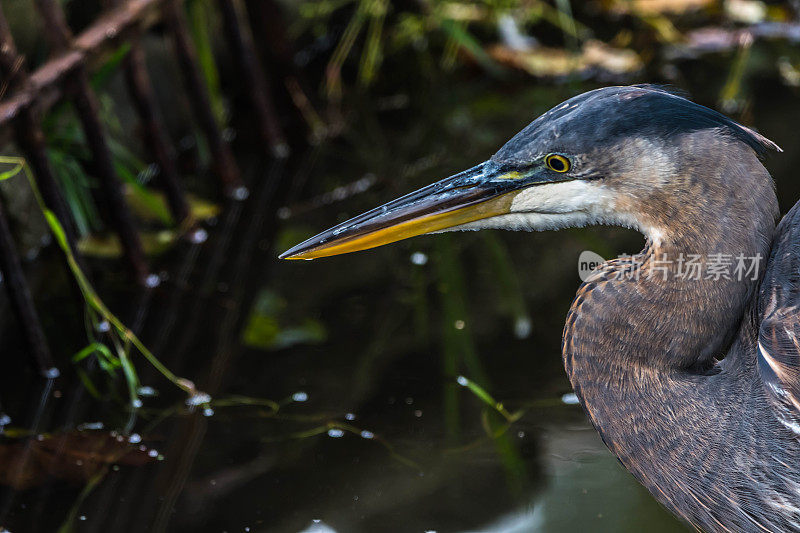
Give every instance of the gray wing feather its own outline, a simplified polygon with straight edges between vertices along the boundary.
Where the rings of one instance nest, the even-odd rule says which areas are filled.
[[[773,403],[779,418],[786,425],[800,436],[800,202],[797,203],[783,219],[777,228],[773,246],[762,283],[759,298],[759,308],[763,319],[759,328],[757,361],[758,369],[769,399]]]

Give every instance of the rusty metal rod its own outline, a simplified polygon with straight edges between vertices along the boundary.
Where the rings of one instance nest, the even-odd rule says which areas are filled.
[[[298,78],[299,70],[293,59],[295,53],[291,41],[287,35],[287,29],[289,25],[285,22],[281,7],[273,0],[245,0],[246,7],[252,24],[260,30],[254,36],[264,50],[268,52],[271,61],[284,71],[284,75],[293,75]]]
[[[180,179],[173,152],[167,140],[167,135],[161,121],[157,110],[155,97],[150,79],[146,69],[144,52],[137,38],[131,41],[131,47],[128,55],[125,60],[125,73],[131,98],[138,113],[141,117],[145,141],[153,155],[159,167],[158,179],[164,191],[170,209],[175,221],[179,224],[187,220],[190,215],[190,211]]]
[[[89,65],[102,58],[103,53],[115,46],[131,32],[144,31],[159,20],[161,7],[167,0],[129,0],[103,15],[73,40],[69,50],[50,59],[29,76],[26,84],[0,103],[0,127],[6,125],[23,110],[35,104],[42,112],[59,100],[64,91],[59,82],[70,72],[79,65],[85,64]]]
[[[77,257],[78,253],[76,249],[77,235],[75,225],[60,190],[46,151],[44,135],[32,109],[26,108],[21,111],[14,123],[18,143],[24,154],[26,159],[32,170],[43,199],[46,205],[57,217],[63,228],[68,242]],[[11,30],[0,6],[0,73],[9,88],[26,85],[27,73],[24,64],[24,58],[18,54]]]
[[[58,371],[54,364],[38,315],[35,308],[29,287],[23,273],[21,262],[15,246],[3,205],[0,200],[0,269],[3,275],[3,281],[13,309],[20,322],[22,333],[28,346],[30,353],[42,376],[51,378],[58,377]]]
[[[219,178],[225,195],[243,200],[247,195],[247,190],[242,181],[239,169],[229,147],[223,140],[220,128],[213,113],[210,96],[201,75],[198,64],[197,53],[189,34],[182,0],[168,0],[165,6],[165,17],[174,39],[175,50],[189,97],[193,105],[194,112],[208,144],[212,159],[212,168]]]
[[[46,33],[46,38],[52,48],[54,48],[57,52],[61,52],[71,48],[72,33],[68,26],[65,14],[60,4],[55,0],[36,0],[39,14],[42,19]]]
[[[88,145],[93,155],[94,171],[99,179],[103,196],[108,208],[111,225],[119,237],[125,256],[135,278],[139,283],[146,284],[149,273],[148,268],[138,233],[131,214],[122,194],[122,185],[115,171],[113,160],[105,138],[104,129],[99,117],[99,104],[96,96],[90,85],[85,63],[79,63],[66,79]],[[55,0],[35,0],[45,26],[45,32],[55,54],[69,53],[71,31],[67,26],[60,3]]]
[[[94,172],[98,176],[103,196],[108,208],[111,225],[119,237],[125,256],[135,278],[140,283],[145,284],[150,274],[140,239],[131,213],[123,195],[123,186],[116,173],[112,157],[105,138],[102,124],[99,118],[99,104],[96,96],[90,86],[86,71],[81,68],[75,72],[71,82],[75,89],[74,103],[89,147],[93,154]]]
[[[78,234],[74,219],[61,192],[48,156],[44,135],[38,120],[33,117],[34,110],[23,110],[15,122],[16,140],[24,155],[26,162],[29,164],[38,189],[47,208],[54,213],[64,231],[67,242],[85,274],[89,275],[84,263],[84,258],[77,248]]]
[[[223,16],[224,27],[226,35],[233,57],[238,64],[242,80],[241,86],[244,87],[256,116],[260,137],[265,144],[270,147],[274,156],[282,158],[288,156],[288,147],[276,115],[271,99],[271,92],[265,75],[255,49],[252,33],[245,17],[244,7],[239,0],[218,0],[218,4]]]

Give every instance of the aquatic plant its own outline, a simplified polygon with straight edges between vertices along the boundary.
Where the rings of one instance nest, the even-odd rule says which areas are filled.
[[[111,375],[121,370],[128,387],[129,405],[131,412],[128,429],[132,428],[135,413],[142,405],[139,395],[140,383],[132,358],[133,353],[138,353],[162,375],[188,395],[187,404],[191,407],[208,405],[211,400],[205,393],[198,391],[193,383],[172,373],[117,316],[108,309],[80,267],[68,242],[63,228],[55,215],[44,203],[31,171],[23,158],[0,156],[0,163],[12,167],[0,173],[0,182],[22,174],[26,177],[48,226],[65,257],[67,264],[84,300],[89,343],[73,356],[73,362],[78,362],[90,356],[94,355],[102,369]],[[85,372],[79,369],[78,374],[88,391],[97,395],[97,390],[91,382]],[[107,342],[101,342],[95,333],[102,333]]]

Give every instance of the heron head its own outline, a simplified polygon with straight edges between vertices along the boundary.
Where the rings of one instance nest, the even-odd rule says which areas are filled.
[[[723,115],[660,88],[650,86],[606,87],[575,96],[538,117],[509,141],[487,161],[355,217],[301,243],[279,256],[286,259],[310,259],[367,249],[422,234],[445,231],[491,228],[526,230],[540,230],[600,224],[619,225],[638,229],[651,239],[662,238],[664,231],[653,211],[661,211],[664,219],[692,198],[687,198],[690,182],[710,195],[726,186],[714,170],[727,157],[743,152],[753,158],[769,149],[781,150],[773,142]]]

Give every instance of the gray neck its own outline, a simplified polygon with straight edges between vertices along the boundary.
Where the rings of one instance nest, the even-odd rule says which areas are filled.
[[[738,420],[736,402],[751,396],[740,389],[748,386],[754,350],[748,343],[755,335],[749,316],[751,302],[767,260],[775,222],[776,201],[767,172],[754,157],[750,160],[721,163],[718,171],[728,193],[698,197],[699,190],[674,196],[681,200],[702,198],[696,205],[663,209],[667,198],[650,199],[661,204],[650,212],[669,213],[669,219],[653,220],[664,227],[677,227],[660,242],[650,242],[637,259],[608,261],[579,290],[568,315],[563,342],[563,357],[569,378],[591,420],[606,443],[628,469],[667,507],[695,523],[698,517],[686,516],[693,496],[691,481],[709,473],[702,470],[709,461],[720,462],[727,452],[720,440]],[[732,255],[731,280],[704,279],[711,254]],[[701,279],[680,278],[680,256],[701,255]],[[761,256],[754,280],[752,272],[738,280],[733,271],[739,253],[746,258]],[[719,372],[716,361],[728,356],[725,366],[735,365],[736,372]],[[639,262],[642,267],[637,279],[624,274]],[[686,431],[693,431],[694,441],[687,438]],[[656,263],[663,258],[674,263]]]
[[[634,258],[613,260],[604,264],[579,290],[570,312],[565,331],[565,355],[617,361],[624,366],[633,364],[665,369],[704,371],[725,356],[765,269],[775,228],[777,201],[770,176],[749,148],[737,146],[725,152],[733,155],[706,168],[707,175],[699,176],[692,162],[669,178],[669,184],[641,198],[637,216],[643,227],[654,228],[657,238],[650,235],[645,249]]]

